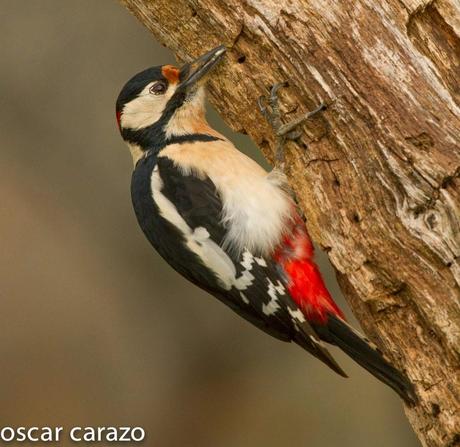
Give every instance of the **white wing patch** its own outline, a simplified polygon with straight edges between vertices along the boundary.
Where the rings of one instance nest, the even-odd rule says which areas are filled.
[[[158,169],[154,169],[152,173],[151,180],[151,187],[153,199],[157,205],[163,218],[170,222],[175,226],[183,233],[189,235],[192,233],[192,230],[178,212],[176,208],[171,201],[166,198],[161,192],[161,189],[163,185]]]
[[[299,309],[297,309],[294,311],[288,307],[288,310],[291,316],[295,321],[295,322],[299,322],[302,323],[306,321],[305,317],[301,310]]]
[[[243,260],[242,259],[241,264],[246,270],[250,271],[252,269],[253,261],[254,263],[254,258],[252,254],[248,251],[247,250],[242,254]]]
[[[234,285],[238,290],[244,290],[251,286],[255,278],[254,277],[249,271],[243,271],[240,277],[235,280]]]
[[[266,267],[267,267],[267,264],[264,258],[256,257],[254,258],[256,262],[259,266]]]
[[[252,284],[254,280],[254,276],[251,272],[254,260],[253,256],[250,252],[246,251],[243,254],[243,259],[240,264],[245,268],[242,272],[240,277],[235,281],[235,287],[239,290],[244,290],[248,288]]]
[[[250,304],[250,302],[246,295],[242,292],[240,292],[240,296],[242,300],[245,304]]]
[[[284,285],[278,280],[275,286],[274,286],[277,293],[282,295],[286,294]]]
[[[267,263],[264,258],[255,256],[247,249],[243,250],[240,264],[244,269],[238,277],[236,267],[226,251],[212,240],[208,231],[203,227],[191,228],[183,218],[170,200],[161,192],[163,185],[158,169],[154,169],[151,178],[151,186],[153,199],[158,207],[161,216],[175,226],[185,237],[187,247],[201,259],[204,264],[216,275],[220,284],[225,290],[229,290],[233,287],[239,291],[242,302],[249,305],[250,301],[244,292],[254,283],[255,278],[252,272],[254,266],[267,267]],[[270,299],[267,303],[262,304],[262,312],[267,316],[273,315],[283,307],[279,297],[286,294],[286,290],[283,284],[279,280],[275,283],[267,277],[267,294]],[[300,309],[294,310],[288,308],[294,323],[301,323],[306,321],[304,316]]]
[[[278,294],[284,294],[284,287],[278,282],[276,286],[269,278],[268,280],[268,294],[270,297],[270,301],[266,304],[262,304],[262,310],[264,314],[268,316],[272,315],[278,311],[281,307],[279,303],[279,299]]]
[[[236,268],[231,259],[223,249],[211,239],[208,231],[203,227],[199,227],[192,229],[183,218],[171,201],[164,196],[161,191],[163,184],[158,169],[154,169],[151,178],[151,186],[153,199],[158,207],[161,216],[172,224],[183,233],[186,239],[186,245],[192,252],[199,256],[205,265],[214,272],[223,288],[228,290],[234,287],[241,291],[246,289],[254,282],[254,277],[250,271],[254,260],[253,256],[246,251],[243,261],[245,269],[237,279],[236,274]]]
[[[243,253],[246,249],[257,255],[269,255],[279,243],[294,214],[295,205],[286,190],[286,180],[283,174],[275,170],[268,173],[254,161],[236,149],[230,141],[220,140],[202,144],[197,143],[183,144],[173,144],[168,146],[160,152],[160,156],[166,156],[174,161],[176,165],[184,175],[195,175],[200,178],[208,177],[215,186],[222,200],[223,206],[222,223],[228,229],[223,246],[238,254]],[[264,263],[263,259],[259,258],[256,262]]]

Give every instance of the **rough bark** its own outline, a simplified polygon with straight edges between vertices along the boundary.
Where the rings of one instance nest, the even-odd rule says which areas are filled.
[[[287,173],[306,216],[311,235],[328,253],[346,297],[365,330],[408,375],[415,384],[421,400],[416,408],[406,408],[406,412],[422,443],[427,446],[460,446],[460,384],[459,369],[460,347],[460,146],[460,3],[456,0],[358,0],[353,3],[327,0],[121,0],[149,28],[156,38],[173,50],[183,60],[199,55],[205,50],[222,43],[229,47],[229,54],[210,86],[211,101],[230,126],[251,136],[270,160],[274,144],[271,131],[256,109],[256,99],[274,83],[286,79],[290,86],[281,93],[282,110],[289,116],[310,110],[323,100],[330,106],[323,114],[305,125],[300,140],[287,146]]]

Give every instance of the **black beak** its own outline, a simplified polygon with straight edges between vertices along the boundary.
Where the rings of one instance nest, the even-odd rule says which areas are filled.
[[[180,87],[188,89],[193,86],[207,74],[208,74],[213,67],[219,62],[226,51],[226,49],[222,44],[191,62],[184,65],[180,70]]]

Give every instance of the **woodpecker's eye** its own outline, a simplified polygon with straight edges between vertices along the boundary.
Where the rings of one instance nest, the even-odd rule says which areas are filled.
[[[164,94],[167,88],[166,84],[162,81],[158,81],[150,87],[149,91],[151,94],[158,95]]]

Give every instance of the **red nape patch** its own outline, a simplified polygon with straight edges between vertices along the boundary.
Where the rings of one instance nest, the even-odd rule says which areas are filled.
[[[116,111],[116,117],[118,128],[121,132],[121,115],[122,115],[121,111]]]
[[[163,76],[167,79],[169,83],[176,84],[178,83],[179,79],[180,72],[179,69],[171,65],[166,65],[162,67],[162,72]]]

